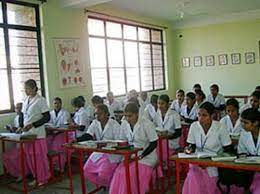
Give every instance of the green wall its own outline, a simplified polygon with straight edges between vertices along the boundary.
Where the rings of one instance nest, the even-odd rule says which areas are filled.
[[[222,93],[226,95],[249,95],[256,85],[260,85],[259,45],[260,37],[260,20],[252,20],[254,21],[249,21],[211,25],[203,27],[191,28],[176,30],[173,32],[174,36],[173,40],[174,52],[174,63],[176,67],[176,74],[177,88],[182,88],[186,91],[190,91],[194,83],[201,83],[207,94],[209,86],[213,83],[219,84]],[[256,64],[246,64],[244,54],[246,52],[255,52],[256,60]],[[241,53],[241,64],[235,65],[231,64],[231,53]],[[218,54],[228,54],[228,65],[222,66],[218,64]],[[205,55],[215,55],[215,66],[211,67],[205,65]],[[193,67],[193,56],[203,56],[203,63],[202,67]],[[191,67],[187,68],[181,68],[181,57],[191,57]],[[182,34],[182,38],[178,37]]]

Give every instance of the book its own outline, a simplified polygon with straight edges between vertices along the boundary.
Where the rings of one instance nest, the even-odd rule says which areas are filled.
[[[212,152],[197,152],[190,154],[182,153],[178,153],[178,157],[181,158],[209,158],[217,156],[217,154]]]
[[[233,161],[238,157],[234,156],[218,156],[210,158],[213,160],[211,161]]]
[[[236,159],[235,162],[235,163],[239,163],[252,164],[260,164],[260,156],[251,156],[249,157],[245,157]]]

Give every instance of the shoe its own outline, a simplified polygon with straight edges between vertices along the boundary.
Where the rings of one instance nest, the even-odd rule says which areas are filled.
[[[22,182],[22,180],[23,180],[21,176],[19,176],[16,180],[15,182],[18,183]]]
[[[38,182],[38,184],[36,184],[36,180],[35,179],[27,184],[31,187],[41,186],[45,183]]]

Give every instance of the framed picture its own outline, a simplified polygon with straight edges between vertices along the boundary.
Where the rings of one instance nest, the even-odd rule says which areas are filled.
[[[194,66],[197,67],[202,66],[202,57],[200,56],[195,56],[194,59]]]
[[[228,63],[228,61],[227,54],[220,54],[218,57],[219,61],[219,65],[227,65]]]
[[[206,62],[206,66],[214,66],[215,64],[214,55],[210,55],[205,57]]]
[[[253,52],[246,52],[245,55],[245,60],[246,64],[251,64],[255,63],[255,53]]]
[[[231,57],[232,64],[240,64],[241,62],[241,57],[240,53],[233,53],[232,52]]]
[[[183,57],[182,60],[182,67],[190,67],[190,58],[188,57]]]

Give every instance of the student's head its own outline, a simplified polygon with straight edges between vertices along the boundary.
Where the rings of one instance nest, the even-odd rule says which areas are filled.
[[[195,91],[196,90],[201,90],[201,86],[198,82],[197,84],[194,84],[193,89],[194,93]]]
[[[260,92],[256,91],[254,91],[250,96],[250,103],[253,109],[258,109],[259,108],[260,98]]]
[[[185,93],[182,89],[180,89],[176,91],[176,98],[178,101],[179,102],[183,103],[182,102],[184,101]]]
[[[24,84],[24,87],[26,95],[29,96],[35,96],[38,90],[37,84],[35,80],[31,79],[27,80]]]
[[[196,100],[198,103],[198,104],[204,101],[206,97],[203,91],[201,90],[195,90]]]
[[[188,92],[186,95],[186,103],[188,107],[193,107],[194,103],[195,105],[196,99],[196,95],[192,92]]]
[[[82,96],[78,96],[78,97],[84,104],[85,106],[86,101],[84,97]]]
[[[21,103],[16,103],[15,107],[15,111],[17,114],[22,112],[22,108],[23,104]]]
[[[99,104],[98,106],[97,104],[95,111],[95,115],[96,119],[102,123],[102,122],[106,121],[109,117],[109,111],[107,106],[103,104]]]
[[[91,100],[94,107],[96,108],[98,106],[96,105],[103,104],[103,98],[97,95],[96,95],[94,96],[93,96]]]
[[[60,110],[62,106],[62,101],[60,97],[55,97],[53,100],[53,105],[55,110]]]
[[[157,109],[158,95],[153,94],[150,99],[150,103]]]
[[[165,95],[160,95],[158,101],[158,107],[162,112],[166,112],[168,110],[169,106],[169,100],[170,102],[169,96],[164,94]]]
[[[239,103],[236,99],[232,98],[230,99],[228,99],[226,103],[226,113],[233,119],[237,119],[239,115]]]
[[[142,91],[141,93],[140,91],[140,96],[143,101],[145,101],[147,98],[148,97],[148,93],[146,91]]]
[[[84,107],[84,102],[82,101],[83,100],[77,97],[76,97],[72,99],[71,103],[73,107],[77,110],[81,108],[82,107]]]
[[[106,96],[107,96],[107,99],[109,103],[112,103],[114,101],[114,97],[113,92],[109,91],[111,92],[108,92]]]
[[[138,120],[139,108],[135,103],[128,103],[125,108],[124,113],[125,111],[125,117],[129,124],[133,126],[137,123]]]
[[[132,103],[136,104],[137,107],[141,107],[140,106],[138,99],[135,97],[131,97],[133,98],[128,99],[127,103]]]
[[[212,121],[212,115],[214,112],[215,107],[214,106],[212,103],[208,102],[206,102],[202,103],[199,107],[198,114],[198,119],[199,123],[203,126],[207,126],[211,125]]]
[[[260,93],[260,85],[258,86],[256,86],[255,91],[259,91]]]
[[[216,84],[212,84],[210,87],[210,91],[211,93],[214,97],[217,96],[217,95],[219,91],[219,86]]]
[[[127,95],[127,97],[128,99],[133,98],[137,98],[138,96],[138,94],[136,90],[134,89],[133,89],[129,91]]]
[[[251,108],[244,110],[241,114],[241,123],[243,128],[247,131],[252,131],[258,129],[260,125],[260,115],[259,111],[256,110],[252,108]]]

